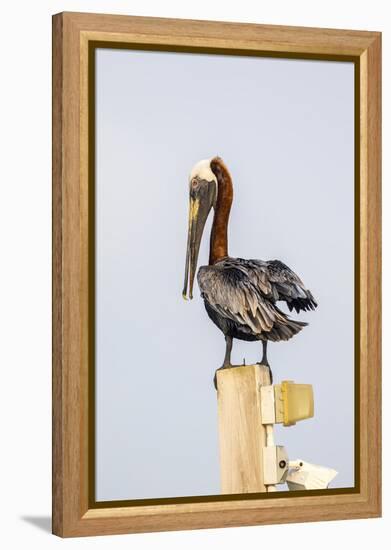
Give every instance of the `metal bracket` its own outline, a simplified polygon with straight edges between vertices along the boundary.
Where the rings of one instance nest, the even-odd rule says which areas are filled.
[[[288,473],[289,463],[287,454],[285,448],[282,446],[268,446],[263,448],[264,481],[265,485],[272,485],[284,483]]]

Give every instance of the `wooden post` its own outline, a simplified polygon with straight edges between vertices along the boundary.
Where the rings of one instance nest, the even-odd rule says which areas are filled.
[[[233,367],[217,371],[219,431],[220,451],[221,493],[225,494],[260,492],[266,492],[263,476],[263,449],[266,444],[266,431],[265,426],[261,424],[260,385],[270,385],[270,373],[267,367],[257,364],[255,365]]]

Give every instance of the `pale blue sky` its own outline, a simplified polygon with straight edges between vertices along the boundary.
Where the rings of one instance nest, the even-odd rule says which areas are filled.
[[[207,316],[197,287],[192,303],[181,300],[186,245],[188,173],[195,161],[218,154],[224,159],[234,178],[234,200],[229,231],[231,256],[282,260],[298,273],[319,301],[318,311],[299,316],[311,324],[289,342],[269,345],[269,357],[276,383],[285,378],[314,385],[315,417],[290,428],[276,427],[276,443],[285,445],[289,456],[335,468],[340,473],[331,486],[344,487],[353,485],[353,385],[354,313],[353,309],[354,259],[353,239],[354,145],[354,66],[349,63],[113,50],[98,50],[96,75],[97,197],[96,373],[97,389],[97,499],[102,500],[214,494],[220,493],[216,397],[212,382],[214,371],[221,365],[224,353],[224,338]],[[260,359],[260,344],[234,341],[233,362],[254,362]],[[198,265],[206,264],[210,224],[206,226]]]

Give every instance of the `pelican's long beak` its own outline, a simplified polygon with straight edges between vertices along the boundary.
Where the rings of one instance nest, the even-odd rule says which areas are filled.
[[[194,178],[190,184],[189,210],[188,231],[185,271],[183,294],[184,299],[193,298],[193,286],[196,270],[200,245],[203,232],[207,218],[216,198],[216,185],[214,181],[211,182]],[[189,296],[188,293],[188,286],[189,288]]]

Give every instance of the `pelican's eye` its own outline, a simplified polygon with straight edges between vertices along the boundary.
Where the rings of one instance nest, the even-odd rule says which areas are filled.
[[[191,182],[192,187],[195,188],[197,187],[198,183],[197,179],[194,178]]]

